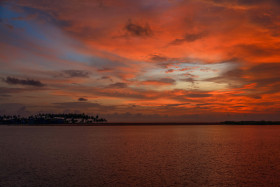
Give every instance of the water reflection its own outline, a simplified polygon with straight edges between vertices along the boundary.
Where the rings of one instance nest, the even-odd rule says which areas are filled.
[[[280,153],[279,149],[280,139],[280,126],[203,126],[135,126],[101,127],[16,127],[0,126],[0,186],[20,186],[24,185],[31,186],[112,186],[207,186],[211,185],[218,186],[277,186],[280,182],[278,176],[280,172]]]

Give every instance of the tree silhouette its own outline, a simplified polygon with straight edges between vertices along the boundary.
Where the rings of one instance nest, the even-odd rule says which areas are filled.
[[[100,123],[107,122],[107,120],[103,118],[99,118],[97,114],[96,117],[84,114],[85,113],[80,114],[70,113],[65,114],[65,113],[60,114],[44,113],[38,113],[40,114],[33,115],[26,117],[22,117],[14,115],[12,116],[6,115],[0,116],[0,124],[85,124]]]

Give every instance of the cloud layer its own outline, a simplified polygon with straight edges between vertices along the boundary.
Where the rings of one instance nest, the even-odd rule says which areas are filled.
[[[7,84],[16,85],[24,85],[37,87],[41,87],[45,86],[44,84],[39,81],[30,79],[21,79],[10,77],[5,78],[7,79],[3,79],[3,82],[6,82]]]
[[[156,118],[166,121],[209,121],[231,119],[252,119],[256,116],[260,116],[264,119],[276,119],[280,112],[280,79],[279,75],[280,65],[280,31],[279,0],[257,1],[245,0],[232,1],[222,0],[184,0],[158,0],[154,1],[144,0],[138,1],[124,0],[84,1],[78,2],[74,0],[49,1],[19,0],[0,1],[0,92],[0,104],[5,106],[12,102],[13,112],[34,113],[43,111],[101,113],[116,121],[123,116],[137,120]]]

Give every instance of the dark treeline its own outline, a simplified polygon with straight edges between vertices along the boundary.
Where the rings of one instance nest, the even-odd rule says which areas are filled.
[[[280,125],[280,121],[225,121],[220,123],[223,123],[221,124],[237,125]]]
[[[84,114],[75,114],[73,113],[63,114],[39,113],[41,114],[32,115],[28,117],[24,117],[13,115],[0,115],[0,124],[85,124],[100,123],[107,122],[107,120],[103,118],[100,118],[97,114],[96,116],[92,116]]]

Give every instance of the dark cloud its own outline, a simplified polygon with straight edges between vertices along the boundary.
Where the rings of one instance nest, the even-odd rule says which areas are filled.
[[[204,106],[211,105],[211,103],[199,103],[195,105],[199,107],[201,106]]]
[[[5,78],[7,79],[2,79],[2,81],[8,83],[8,84],[23,85],[38,87],[42,87],[46,85],[40,82],[40,81],[29,79],[21,79],[10,77]]]
[[[207,79],[205,80],[208,81],[218,83],[225,83],[229,85],[229,87],[233,88],[242,87],[244,85],[249,83],[248,80],[247,80],[243,78],[244,74],[244,70],[237,68],[226,72],[221,75],[220,76]]]
[[[234,47],[237,51],[241,51],[239,52],[244,56],[261,57],[269,57],[275,55],[279,55],[280,47],[278,46],[267,46],[249,45],[239,45]]]
[[[181,58],[177,58],[167,57],[163,55],[153,54],[152,56],[151,54],[149,60],[152,62],[154,62],[159,66],[162,68],[170,68],[170,66],[174,66],[174,65],[182,63],[186,63],[191,62],[187,59]]]
[[[206,97],[211,97],[212,95],[213,94],[201,93],[190,93],[192,94],[188,94],[187,97],[197,98]]]
[[[255,13],[251,15],[250,14],[251,22],[261,26],[268,27],[272,26],[273,24],[274,26],[274,20],[275,18],[268,14],[261,14],[258,12]]]
[[[166,73],[170,73],[174,72],[174,69],[169,69],[164,72]]]
[[[6,94],[19,93],[25,91],[25,89],[21,88],[12,88],[0,87],[0,93],[2,94]]]
[[[187,34],[182,38],[177,39],[173,40],[170,44],[173,45],[179,45],[185,42],[193,42],[202,38],[206,36],[206,33],[204,32],[200,32],[202,33],[197,33]]]
[[[258,4],[262,2],[264,2],[264,0],[237,0],[238,5],[239,4],[246,5],[253,5]]]
[[[74,110],[85,111],[87,109],[92,109],[96,110],[100,112],[113,110],[116,107],[114,106],[107,106],[96,103],[86,102],[86,101],[84,102],[71,102],[53,103],[53,104],[55,108],[64,109],[70,109]]]
[[[36,1],[32,1],[32,0],[28,2],[24,2],[30,5],[31,4],[35,7],[29,6],[31,7],[25,6],[21,6],[22,10],[29,14],[27,14],[23,16],[13,18],[13,20],[26,20],[35,19],[39,20],[43,23],[47,23],[55,25],[59,27],[69,27],[73,25],[73,22],[70,20],[65,20],[57,19],[58,15],[58,13],[54,11],[50,11],[42,10],[47,8],[48,5],[55,6],[59,5],[55,3],[50,1],[50,3],[44,3],[36,5],[35,6]],[[42,6],[42,9],[39,7]]]
[[[220,5],[237,5],[250,6],[248,7],[253,6],[267,3],[269,4],[273,3],[277,3],[278,0],[239,0],[235,1],[223,0],[212,0],[212,2],[213,2]]]
[[[195,61],[199,61],[199,59],[189,58],[174,58],[165,56],[163,55],[153,54],[149,56],[149,60],[153,61],[154,62],[158,62],[160,63],[158,64],[162,64],[166,63],[167,64],[173,64],[173,65],[177,63],[193,63]],[[159,62],[165,62],[163,63],[162,63]]]
[[[65,108],[69,107],[72,108],[78,108],[83,107],[87,108],[96,107],[100,107],[101,105],[97,103],[83,102],[65,102],[61,103],[53,103],[55,106]]]
[[[194,83],[195,80],[193,78],[189,77],[190,78],[181,79],[182,81]]]
[[[203,33],[193,34],[186,34],[184,38],[186,40],[184,41],[191,42],[192,42],[202,38],[206,36],[206,34],[202,32]]]
[[[268,4],[273,6],[276,5],[280,5],[280,1],[278,0],[237,0],[236,3],[242,5],[252,6],[253,5]]]
[[[160,78],[162,79],[150,80],[142,81],[142,84],[153,85],[160,84],[158,85],[163,84],[168,84],[166,85],[174,84],[176,81],[174,79],[170,78]]]
[[[240,108],[247,107],[242,105],[237,105],[235,106],[231,106],[234,108]]]
[[[167,107],[176,107],[188,104],[190,103],[182,103],[180,104],[170,104],[164,105]]]
[[[89,101],[85,98],[79,98],[78,101]]]
[[[30,87],[26,88],[28,87],[20,88],[14,88],[0,87],[0,91],[1,95],[10,95],[17,94],[30,91],[38,91],[43,89],[39,89],[35,87]]]
[[[260,96],[255,93],[249,93],[251,92],[256,92],[256,90],[260,93],[258,94],[265,93],[271,93],[280,92],[279,85],[280,87],[280,76],[279,72],[280,68],[280,63],[262,63],[264,64],[259,64],[251,67],[247,69],[241,69],[239,68],[226,72],[220,76],[206,80],[211,81],[218,83],[226,83],[231,87],[233,88],[238,87],[242,87],[243,85],[255,83],[256,84],[255,88],[248,89],[246,90],[248,93],[242,94],[254,98],[258,99]],[[266,90],[261,88],[266,87]]]
[[[249,72],[259,76],[261,75],[262,76],[268,76],[272,77],[277,76],[275,77],[280,77],[279,71],[280,69],[280,63],[262,63],[264,64],[259,64],[249,69]]]
[[[169,83],[175,83],[176,81],[174,79],[170,78],[162,78],[158,80],[158,82]]]
[[[113,82],[112,78],[109,76],[103,76],[98,79],[99,80],[110,80],[108,81]]]
[[[81,78],[88,78],[90,76],[90,72],[83,70],[66,70],[62,71],[62,73],[63,77],[68,78],[72,78],[76,77]]]
[[[279,92],[280,90],[278,87],[280,82],[280,76],[279,72],[280,68],[280,63],[265,63],[261,64],[254,66],[248,70],[247,74],[251,75],[252,77],[252,78],[251,82],[256,83],[258,87],[262,87],[270,85],[270,89]]]
[[[11,97],[11,95],[7,94],[0,94],[0,97]]]
[[[109,72],[113,71],[113,68],[104,68],[104,67],[100,69],[97,69],[98,72]]]
[[[153,54],[155,55],[151,55],[150,57],[150,61],[151,60],[155,62],[161,62],[169,60],[170,59],[164,56]]]
[[[112,88],[126,88],[129,86],[125,83],[122,83],[121,82],[117,83],[111,84],[107,87]]]
[[[141,36],[139,37],[146,36],[150,36],[152,35],[152,31],[149,25],[148,24],[144,25],[140,25],[135,23],[133,23],[130,21],[126,24],[125,29],[129,34],[130,34],[134,36]]]
[[[95,96],[99,96],[103,97],[104,96],[108,97],[121,98],[131,98],[144,99],[151,98],[153,99],[157,97],[161,94],[157,92],[149,90],[149,91],[142,89],[136,88],[138,89],[132,89],[128,87],[127,89],[130,89],[127,91],[125,91],[121,89],[114,89],[112,90],[110,86],[102,87],[102,89],[94,87],[80,86],[78,87],[71,88],[71,92],[69,89],[70,92],[79,93],[88,94],[90,91],[90,93],[94,93]],[[148,95],[146,94],[149,93]]]

